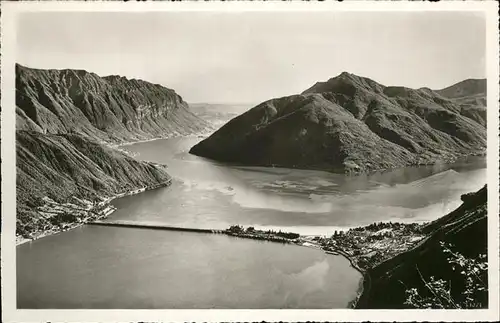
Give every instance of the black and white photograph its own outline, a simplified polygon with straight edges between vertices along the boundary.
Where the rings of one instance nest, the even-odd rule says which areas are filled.
[[[184,313],[183,320],[216,321],[219,313],[227,320],[237,320],[230,310],[248,310],[264,321],[266,310],[273,310],[269,320],[331,320],[440,320],[494,320],[499,316],[498,121],[498,5],[495,1],[424,3],[369,2],[280,4],[258,3],[81,3],[61,1],[43,5],[35,2],[2,3],[1,121],[2,167],[2,300],[7,322],[37,320],[89,321],[85,313],[104,315],[112,310],[117,320],[128,321],[124,313],[162,313]]]

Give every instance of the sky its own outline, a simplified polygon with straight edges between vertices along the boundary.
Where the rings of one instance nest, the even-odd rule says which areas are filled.
[[[300,93],[318,81],[324,81],[345,71],[370,78],[385,85],[395,85],[416,88],[425,87],[440,89],[468,78],[484,78],[486,74],[485,49],[485,18],[480,13],[454,12],[239,12],[150,12],[146,13],[118,12],[32,12],[19,14],[17,22],[17,63],[33,68],[84,69],[102,76],[115,74],[160,84],[173,89],[189,103],[258,103],[272,98]]]

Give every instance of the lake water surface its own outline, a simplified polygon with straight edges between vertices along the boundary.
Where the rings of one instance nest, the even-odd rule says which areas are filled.
[[[362,276],[350,267],[349,263],[344,257],[327,255],[322,251],[304,247],[236,238],[223,235],[218,235],[138,229],[86,226],[19,246],[17,250],[18,286],[18,307],[25,308],[161,309],[176,308],[343,308],[355,297]]]
[[[21,308],[344,308],[355,296],[362,276],[344,258],[309,248],[236,238],[218,235],[138,229],[85,226],[17,247],[17,302]],[[155,222],[187,227],[224,229],[234,224],[264,228],[278,228],[305,234],[332,234],[334,230],[369,224],[378,221],[422,222],[438,218],[459,205],[461,194],[477,190],[486,183],[486,166],[484,158],[473,158],[450,165],[399,169],[370,175],[350,176],[314,171],[226,165],[188,154],[189,149],[202,138],[191,137],[160,140],[124,146],[139,159],[166,163],[173,178],[172,186],[112,201],[118,209],[110,218],[142,222]]]
[[[264,228],[280,228],[306,234],[331,234],[333,230],[369,224],[378,221],[423,222],[435,219],[454,209],[461,203],[460,195],[481,188],[486,182],[486,166],[484,157],[476,157],[453,164],[443,164],[425,167],[414,167],[398,169],[369,175],[349,176],[318,171],[276,168],[231,166],[188,154],[189,148],[202,139],[194,137],[160,140],[126,146],[127,150],[136,153],[136,158],[167,164],[174,179],[172,186],[117,200],[112,203],[119,208],[110,218],[165,223],[177,226],[224,229],[235,224]]]

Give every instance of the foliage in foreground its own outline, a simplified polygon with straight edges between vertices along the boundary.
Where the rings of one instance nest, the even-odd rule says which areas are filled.
[[[476,258],[467,258],[457,252],[452,251],[452,245],[441,242],[441,247],[454,273],[458,273],[459,280],[451,280],[437,279],[432,275],[427,281],[422,275],[417,267],[421,279],[425,286],[425,289],[410,288],[406,290],[406,298],[405,305],[415,308],[454,309],[466,309],[483,308],[487,307],[488,291],[487,276],[488,266],[486,254],[481,254]],[[456,297],[457,291],[452,291],[453,288],[460,289],[459,293],[462,297]]]

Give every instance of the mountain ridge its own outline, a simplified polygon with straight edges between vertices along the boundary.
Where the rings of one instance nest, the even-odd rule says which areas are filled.
[[[186,102],[173,90],[160,85],[137,79],[129,79],[115,75],[101,77],[96,74],[82,70],[63,69],[59,70],[32,69],[18,64],[16,68],[16,118],[18,129],[36,131],[55,134],[60,133],[73,132],[85,135],[96,140],[116,144],[181,134],[183,135],[197,133],[207,128],[209,125],[190,111]]]
[[[300,94],[271,99],[260,104],[230,121],[209,137],[196,145],[189,151],[193,154],[222,161],[249,165],[309,168],[338,172],[361,172],[452,160],[469,153],[482,153],[486,144],[486,110],[474,107],[466,109],[460,104],[429,89],[415,89],[393,86],[387,87],[367,78],[345,72],[325,82],[318,82]]]
[[[189,106],[174,90],[141,80],[112,75],[104,77],[84,70],[61,69],[57,70],[32,69],[18,64],[16,68],[16,182],[17,234],[26,238],[35,237],[46,232],[56,232],[62,228],[84,222],[107,214],[108,209],[103,208],[110,198],[170,184],[170,178],[164,166],[136,160],[112,147],[123,143],[182,134],[194,134],[206,129],[208,124],[189,110]]]

